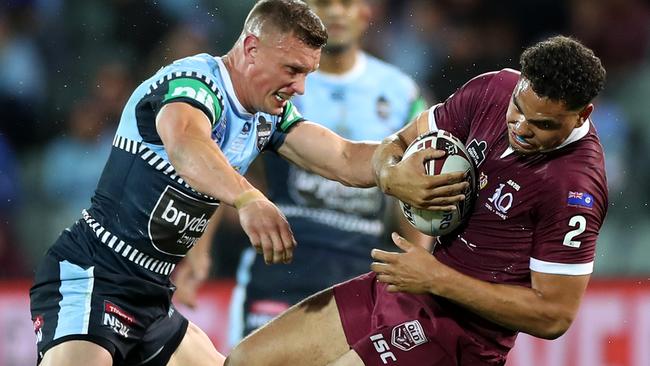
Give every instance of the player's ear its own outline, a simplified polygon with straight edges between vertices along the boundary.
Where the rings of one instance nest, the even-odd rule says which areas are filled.
[[[256,57],[258,52],[260,43],[260,39],[256,36],[252,34],[249,34],[244,37],[243,44],[244,55],[247,63],[254,63]]]
[[[575,125],[576,128],[581,127],[591,114],[593,112],[594,106],[594,105],[590,103],[578,113],[578,118],[579,116],[576,126]]]

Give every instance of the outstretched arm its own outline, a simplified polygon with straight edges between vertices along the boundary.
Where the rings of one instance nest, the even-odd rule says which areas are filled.
[[[345,139],[326,128],[315,123],[305,121],[298,124],[290,130],[285,141],[280,147],[278,151],[280,155],[303,169],[320,175],[329,179],[338,181],[347,186],[360,187],[371,187],[375,185],[374,176],[369,162],[378,144],[377,142],[357,142]]]
[[[510,329],[524,332],[540,338],[555,339],[566,332],[577,313],[581,299],[586,289],[590,275],[562,275],[548,274],[532,271],[531,280],[532,288],[520,286],[489,283],[467,276],[441,263],[432,255],[419,246],[410,243],[394,233],[393,240],[405,253],[393,253],[374,249],[371,256],[377,261],[371,265],[372,270],[377,273],[379,281],[389,284],[388,291],[394,292],[401,291],[416,293],[431,293],[448,299],[463,306],[487,319]]]

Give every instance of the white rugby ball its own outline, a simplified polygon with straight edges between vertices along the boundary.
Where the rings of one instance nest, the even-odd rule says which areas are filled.
[[[439,130],[423,134],[413,141],[404,153],[403,160],[417,151],[429,148],[433,148],[447,152],[444,157],[426,162],[423,167],[425,174],[434,175],[457,172],[468,172],[466,180],[470,183],[468,189],[464,192],[466,199],[456,204],[456,210],[448,211],[431,211],[423,209],[415,208],[410,205],[400,201],[400,206],[405,217],[415,228],[427,235],[439,236],[448,234],[460,226],[469,215],[471,210],[476,190],[476,174],[474,166],[464,144],[458,139],[446,131]]]

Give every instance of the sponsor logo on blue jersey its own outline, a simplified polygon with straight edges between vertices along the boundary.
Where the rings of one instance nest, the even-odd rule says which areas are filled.
[[[594,202],[593,196],[588,193],[582,192],[569,191],[567,201],[568,206],[577,206],[589,208],[593,208],[593,200]]]

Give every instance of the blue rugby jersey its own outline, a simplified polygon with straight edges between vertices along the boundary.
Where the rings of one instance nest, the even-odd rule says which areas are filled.
[[[303,120],[293,104],[287,103],[281,116],[247,112],[236,98],[231,80],[221,59],[204,53],[179,60],[161,69],[153,76],[138,86],[126,104],[113,143],[113,147],[89,209],[83,213],[85,237],[110,247],[113,259],[109,262],[130,261],[156,275],[168,276],[176,264],[195,243],[205,230],[211,216],[219,204],[217,200],[194,190],[177,174],[170,162],[156,128],[156,116],[163,105],[173,102],[188,103],[204,112],[212,128],[212,138],[219,146],[234,169],[243,174],[260,152],[266,149],[274,150],[283,142],[285,134],[292,125]],[[71,230],[79,230],[80,225],[75,225]]]

